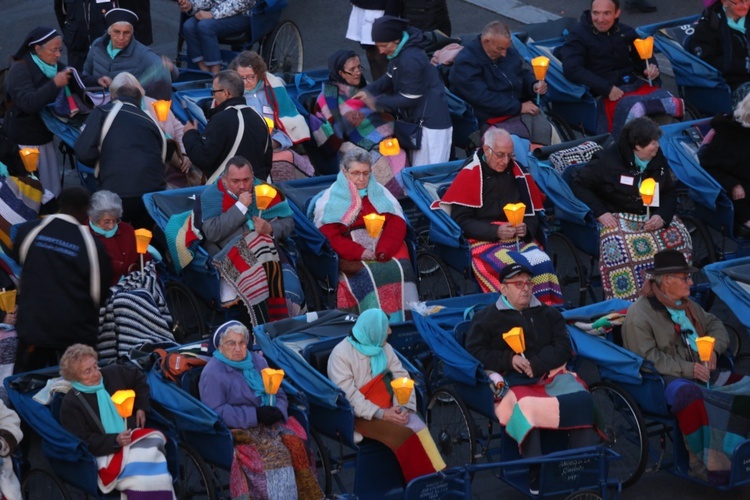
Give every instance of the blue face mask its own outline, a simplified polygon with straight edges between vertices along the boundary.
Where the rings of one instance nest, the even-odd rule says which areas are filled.
[[[97,226],[90,221],[89,220],[89,225],[93,232],[106,238],[111,238],[116,234],[118,227],[118,223],[110,230],[105,230]]]

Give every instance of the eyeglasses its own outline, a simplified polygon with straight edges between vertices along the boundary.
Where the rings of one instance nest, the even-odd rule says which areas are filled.
[[[687,283],[693,280],[692,274],[687,274],[686,276],[676,275],[672,274],[674,275],[669,275],[675,278],[679,279],[685,282],[686,283]]]
[[[511,161],[515,159],[515,155],[512,153],[496,152],[489,146],[487,146],[493,156],[500,160],[502,160],[506,159],[509,161]]]
[[[43,47],[44,49],[50,53],[55,54],[62,54],[63,50],[64,50],[62,47],[58,48],[49,48]]]
[[[253,74],[249,75],[247,75],[242,77],[242,80],[246,82],[254,81],[257,80],[257,75]]]
[[[355,74],[361,74],[364,70],[364,66],[360,65],[353,68],[349,71],[343,69],[340,71],[347,75],[352,76]]]
[[[507,281],[503,283],[503,284],[515,286],[517,289],[521,290],[525,288],[532,288],[533,286],[533,282],[531,281]]]
[[[210,92],[212,96],[219,92],[226,92],[226,89],[211,89]]]
[[[224,345],[230,349],[232,349],[237,348],[235,347],[243,348],[247,347],[248,343],[247,341],[243,340],[239,341],[226,341],[222,344]]]
[[[364,178],[369,177],[369,176],[371,172],[369,171],[364,172],[358,171],[347,171],[347,174],[353,177],[358,178]]]

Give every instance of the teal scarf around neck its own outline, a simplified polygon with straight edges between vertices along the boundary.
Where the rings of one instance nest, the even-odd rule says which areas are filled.
[[[242,370],[243,375],[249,386],[261,400],[261,406],[270,406],[270,398],[264,387],[262,376],[255,367],[249,351],[243,361],[233,361],[226,358],[218,349],[214,351],[213,356],[223,363],[233,368]]]
[[[408,40],[409,36],[407,32],[403,32],[403,36],[396,49],[392,55],[387,56],[387,59],[392,59],[398,56],[403,47]]]
[[[120,53],[122,49],[118,49],[114,48],[111,39],[108,43],[107,48],[107,52],[112,59],[113,59]]]
[[[92,394],[96,394],[99,411],[99,415],[105,432],[109,434],[118,434],[126,430],[126,425],[124,419],[118,413],[114,404],[111,399],[110,395],[104,387],[103,377],[98,385],[91,386],[87,386],[77,382],[70,382],[73,388],[83,393]]]
[[[742,17],[736,21],[728,15],[726,15],[727,22],[728,26],[732,29],[738,31],[743,34],[747,33],[746,32],[745,22],[746,18]],[[723,9],[726,14],[726,8],[724,7]]]
[[[641,173],[643,173],[647,167],[650,161],[651,160],[643,160],[639,158],[635,153],[634,155],[634,162],[635,164],[638,168]]]
[[[698,337],[695,327],[687,316],[686,310],[683,310],[666,307],[674,324],[680,325],[681,332],[687,336],[687,339],[691,349],[697,353],[698,351],[696,340]],[[678,305],[680,305],[682,301],[678,301]]]
[[[47,78],[54,78],[57,73],[57,65],[48,64],[42,60],[35,54],[31,54],[31,57],[34,62],[39,68],[42,72]]]

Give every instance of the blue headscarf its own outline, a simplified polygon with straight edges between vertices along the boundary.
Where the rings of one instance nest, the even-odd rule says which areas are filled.
[[[219,326],[213,336],[213,342],[216,349],[213,353],[213,357],[225,364],[231,367],[242,371],[244,377],[249,386],[260,400],[262,406],[266,406],[270,405],[270,395],[266,393],[261,374],[254,365],[251,355],[247,351],[245,358],[241,361],[232,361],[225,357],[218,349],[219,343],[222,337],[229,329],[239,327],[246,328],[243,324],[236,320],[232,320]]]
[[[125,420],[118,413],[114,404],[111,399],[110,395],[104,387],[103,377],[97,385],[89,386],[76,382],[71,382],[71,386],[80,392],[90,394],[95,393],[97,397],[97,401],[99,409],[99,416],[103,427],[106,433],[111,434],[113,433],[118,434],[126,430]]]
[[[360,315],[352,330],[353,338],[350,335],[347,339],[357,351],[370,358],[371,368],[373,376],[377,376],[385,371],[387,367],[387,358],[383,346],[386,340],[389,328],[387,315],[380,309],[368,309]]]

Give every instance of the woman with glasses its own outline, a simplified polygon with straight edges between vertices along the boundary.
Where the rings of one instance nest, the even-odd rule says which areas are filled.
[[[313,138],[325,156],[331,157],[340,151],[344,153],[355,147],[369,151],[373,158],[373,170],[378,181],[399,199],[405,195],[403,189],[396,179],[400,172],[406,164],[406,152],[402,149],[395,155],[383,156],[377,151],[380,142],[394,134],[394,117],[386,113],[377,111],[362,105],[362,101],[353,98],[366,84],[360,58],[353,50],[339,49],[328,58],[329,77],[317,99],[310,120]]]
[[[234,70],[242,77],[245,91],[244,96],[247,105],[254,109],[273,125],[272,136],[275,166],[277,171],[272,174],[275,182],[287,180],[288,175],[282,176],[279,170],[283,162],[292,164],[306,176],[314,176],[314,168],[305,154],[298,153],[294,147],[302,144],[310,139],[310,131],[307,123],[287,93],[284,80],[268,72],[266,63],[258,53],[251,51],[244,51],[237,55],[228,68]]]
[[[288,400],[283,388],[272,398],[265,389],[261,373],[269,365],[261,351],[250,351],[253,339],[248,329],[240,321],[232,320],[218,327],[212,338],[212,343],[216,350],[201,373],[199,385],[200,400],[215,411],[232,433],[234,448],[229,488],[231,498],[278,499],[321,499],[323,495],[313,472],[309,453],[306,447],[307,435],[301,424],[288,413]]]
[[[533,238],[540,233],[538,216],[543,210],[543,196],[530,175],[524,171],[514,158],[514,145],[511,135],[502,128],[490,127],[483,136],[484,146],[473,155],[462,168],[440,201],[439,206],[451,216],[459,226],[470,244],[474,274],[484,292],[497,292],[500,285],[498,276],[509,263],[520,263],[533,270],[535,275],[533,293],[542,302],[548,304],[562,304],[562,294],[552,261]],[[519,225],[511,225],[503,207],[521,202],[525,205],[523,220]]]
[[[389,191],[379,184],[372,174],[370,153],[355,148],[345,154],[341,163],[341,169],[334,184],[311,201],[308,216],[326,237],[339,258],[339,276],[337,294],[337,308],[357,313],[374,308],[381,308],[389,315],[391,322],[403,321],[410,302],[418,300],[413,270],[405,241],[407,226],[401,206]],[[368,232],[365,217],[372,214],[383,216],[381,230]]]
[[[5,82],[5,89],[8,106],[3,125],[8,137],[22,148],[31,147],[39,149],[38,175],[45,190],[44,202],[60,194],[62,186],[56,152],[53,141],[53,135],[46,127],[40,115],[41,110],[53,103],[70,80],[71,70],[66,68],[59,60],[62,54],[63,44],[61,35],[55,29],[44,27],[37,27],[31,31],[13,57],[14,61],[7,74]]]
[[[661,131],[658,125],[648,117],[641,117],[628,122],[622,130],[618,140],[603,150],[596,152],[588,164],[573,168],[570,175],[572,191],[576,197],[587,205],[598,222],[599,238],[600,269],[605,297],[635,300],[645,280],[645,272],[652,266],[654,256],[659,250],[672,249],[681,251],[687,259],[691,258],[692,243],[690,235],[682,222],[675,215],[678,184],[660,148]],[[656,184],[651,208],[647,210],[639,190],[647,179],[653,179]]]

